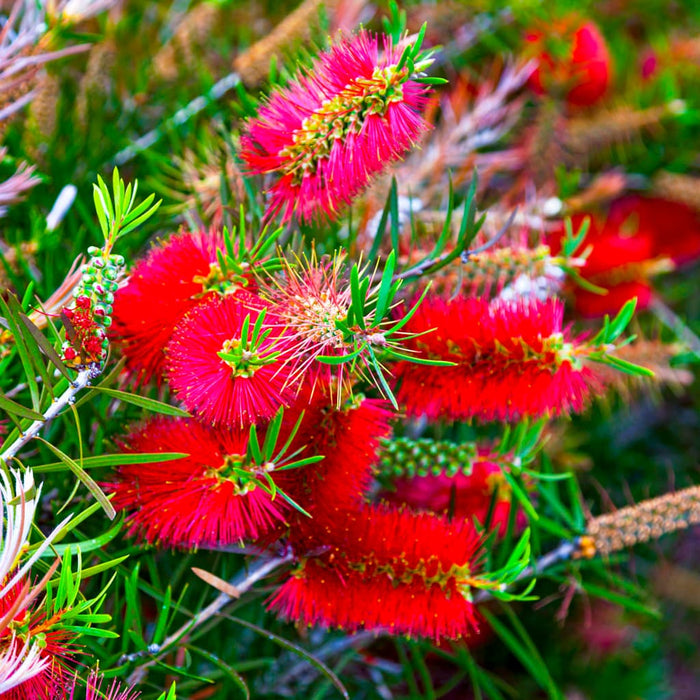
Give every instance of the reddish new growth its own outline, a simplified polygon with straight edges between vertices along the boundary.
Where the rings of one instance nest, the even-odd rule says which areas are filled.
[[[349,513],[338,519],[334,538],[327,550],[319,556],[302,560],[299,567],[272,597],[269,605],[286,618],[309,624],[339,627],[347,631],[362,629],[385,629],[393,633],[435,638],[458,638],[469,634],[476,629],[476,616],[470,596],[479,536],[467,520],[451,521],[431,515],[367,506],[361,510]]]
[[[170,385],[189,411],[193,412],[202,420],[213,425],[232,426],[247,426],[269,419],[283,406],[288,405],[294,396],[296,388],[290,380],[290,367],[285,361],[289,344],[278,321],[269,313],[260,299],[250,294],[244,293],[235,297],[214,297],[193,308],[176,327],[167,350],[166,371]],[[255,322],[260,322],[260,333],[254,338]]]
[[[398,67],[403,47],[394,47],[388,37],[380,38],[362,30],[358,35],[341,38],[329,51],[322,53],[308,73],[273,94],[243,135],[241,155],[252,172],[260,174],[275,173],[280,177],[270,190],[271,197],[267,217],[281,213],[284,222],[295,216],[300,221],[337,216],[338,210],[351,202],[388,163],[399,158],[415,144],[428,126],[420,114],[426,102],[426,88],[411,78],[408,67]]]
[[[145,382],[154,377],[160,382],[165,349],[175,326],[185,313],[197,305],[208,292],[218,290],[222,281],[216,255],[217,248],[223,248],[223,239],[220,233],[213,230],[181,233],[152,248],[147,255],[136,264],[126,285],[115,293],[113,323],[109,336],[119,342],[127,361],[126,368],[140,381]]]
[[[484,420],[507,420],[560,414],[583,409],[596,383],[592,371],[580,363],[580,356],[588,354],[588,349],[577,344],[562,327],[564,307],[558,300],[541,301],[536,299],[512,302],[458,297],[450,302],[437,296],[425,300],[405,327],[406,331],[422,335],[406,344],[422,358],[454,362],[454,366],[433,366],[399,362],[394,370],[398,386],[397,399],[411,416],[425,415],[429,419],[467,420],[473,418]]]
[[[114,480],[104,486],[114,493],[114,507],[126,509],[130,535],[137,534],[148,542],[174,547],[224,546],[244,540],[256,540],[284,523],[286,504],[280,499],[274,500],[252,480],[256,473],[266,469],[269,465],[250,465],[246,457],[248,431],[219,431],[215,433],[190,419],[167,419],[160,417],[133,431],[124,441],[128,452],[180,452],[190,456],[174,460],[145,464],[124,464],[117,469]]]
[[[75,646],[75,633],[60,626],[61,618],[60,611],[47,618],[44,610],[26,609],[25,604],[28,597],[32,595],[29,581],[20,578],[0,599],[0,620],[4,621],[0,628],[0,651],[4,653],[12,644],[21,646],[27,641],[31,643],[31,648],[39,649],[39,658],[44,664],[43,669],[37,674],[2,694],[3,700],[51,700],[62,697],[72,678],[73,655],[78,651]]]

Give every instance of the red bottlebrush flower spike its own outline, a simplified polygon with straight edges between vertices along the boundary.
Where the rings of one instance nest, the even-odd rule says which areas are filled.
[[[339,209],[351,202],[388,163],[399,158],[416,143],[428,126],[420,114],[426,102],[426,87],[416,80],[405,63],[401,65],[402,47],[393,45],[388,37],[379,38],[364,30],[354,36],[342,38],[328,51],[320,55],[312,69],[289,86],[274,93],[260,111],[258,118],[251,121],[242,139],[242,157],[252,172],[260,174],[275,173],[280,177],[272,188],[267,217],[280,213],[285,222],[295,216],[300,222],[325,217],[335,218]]]
[[[217,269],[216,249],[223,249],[223,236],[212,230],[181,233],[151,249],[147,255],[136,264],[126,285],[115,293],[113,324],[110,337],[119,342],[127,362],[127,370],[143,383],[155,377],[160,383],[164,357],[163,352],[169,341],[175,326],[184,314],[201,301],[203,296],[214,287],[210,283]]]
[[[171,387],[186,407],[203,421],[216,426],[246,426],[270,419],[283,406],[287,406],[293,400],[296,388],[290,380],[290,365],[285,361],[289,345],[278,322],[268,313],[260,299],[249,294],[238,296],[214,297],[191,309],[176,327],[167,349],[166,372]]]
[[[362,629],[386,629],[394,633],[435,638],[457,638],[467,635],[476,628],[475,610],[469,598],[479,536],[468,521],[449,522],[435,516],[388,509],[383,506],[364,508],[338,519],[334,542],[329,551],[318,557],[303,560],[300,566],[273,596],[269,606],[288,619],[310,624],[339,627],[347,631]]]
[[[606,93],[611,79],[611,60],[605,40],[597,26],[592,21],[582,22],[575,17],[570,16],[541,30],[537,29],[528,33],[525,38],[529,45],[527,53],[536,56],[540,66],[529,76],[528,83],[532,90],[538,94],[562,92],[568,104],[576,106],[590,106],[598,102]]]
[[[583,409],[596,384],[592,371],[578,362],[579,349],[563,329],[563,303],[553,299],[542,301],[535,299],[513,302],[498,300],[490,304],[485,299],[459,298],[449,301],[434,296],[425,300],[405,327],[406,331],[422,335],[406,345],[422,357],[454,362],[454,366],[428,366],[405,362],[398,363],[394,371],[398,384],[397,399],[411,416],[425,415],[430,419],[466,420],[473,418],[484,420],[506,420],[560,414]]]
[[[281,498],[273,501],[269,495],[250,480],[241,478],[240,470],[244,470],[252,476],[266,465],[250,465],[247,460],[248,433],[241,431],[219,431],[215,433],[190,419],[167,419],[162,417],[150,421],[130,434],[124,442],[129,452],[182,452],[191,456],[175,460],[139,465],[124,464],[117,469],[115,479],[104,487],[115,493],[114,506],[128,511],[129,535],[137,534],[148,542],[173,547],[223,546],[245,540],[256,540],[283,524],[287,507]]]
[[[22,602],[30,593],[28,580],[20,578],[11,588],[4,590],[4,595],[0,599],[0,619],[11,616],[8,622],[0,631],[0,657],[5,661],[12,656],[12,647],[16,648],[28,643],[30,651],[25,656],[37,655],[43,664],[43,669],[23,682],[1,693],[3,700],[52,700],[61,697],[70,684],[72,677],[71,665],[74,664],[74,655],[79,651],[75,645],[76,634],[60,626],[61,614],[59,611],[48,618],[43,610],[23,609]],[[15,612],[19,608],[21,613]]]
[[[306,412],[296,435],[292,449],[306,445],[306,449],[301,456],[324,455],[324,459],[316,464],[307,466],[299,476],[293,471],[280,473],[278,484],[292,494],[313,517],[296,515],[290,537],[309,549],[325,544],[328,530],[334,528],[344,512],[358,509],[362,504],[373,479],[373,470],[380,441],[390,434],[390,421],[393,415],[388,409],[388,403],[382,400],[358,398],[339,410],[328,406],[328,398],[317,391],[312,398],[302,394],[284,418],[292,426],[301,410]]]

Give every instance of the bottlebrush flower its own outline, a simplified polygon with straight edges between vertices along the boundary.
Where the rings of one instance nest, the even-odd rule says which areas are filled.
[[[36,600],[36,594],[32,595],[32,586],[26,578],[19,578],[12,586],[4,586],[0,598],[0,688],[3,700],[50,700],[63,696],[63,692],[69,685],[71,676],[70,667],[77,650],[75,646],[76,634],[60,626],[61,611],[48,616],[44,610],[30,607]]]
[[[585,353],[562,327],[564,306],[557,300],[494,301],[491,305],[484,299],[459,297],[451,301],[429,296],[421,305],[405,327],[406,331],[422,335],[406,344],[421,357],[455,362],[454,366],[427,366],[401,361],[393,369],[398,386],[397,399],[411,416],[425,415],[429,419],[466,420],[474,417],[483,420],[504,420],[560,414],[583,409],[596,384],[592,371],[582,365],[576,355]]]
[[[113,323],[109,336],[119,342],[127,362],[126,367],[139,381],[145,382],[155,377],[159,382],[164,358],[163,353],[175,326],[184,314],[196,305],[217,283],[217,248],[223,249],[223,237],[217,231],[183,232],[153,247],[146,256],[135,265],[126,285],[115,293]]]
[[[279,498],[274,500],[251,480],[269,465],[252,464],[247,458],[248,432],[235,430],[213,432],[191,419],[168,419],[159,417],[132,431],[124,440],[128,452],[180,452],[190,455],[176,460],[144,464],[124,464],[118,468],[113,481],[104,486],[115,494],[113,506],[127,510],[130,536],[136,534],[148,542],[173,547],[225,546],[245,539],[256,540],[284,523],[286,504]]]
[[[129,686],[124,686],[115,678],[106,690],[101,687],[105,677],[100,675],[97,671],[93,670],[88,677],[84,695],[85,700],[138,700],[141,696],[141,692]],[[76,692],[80,686],[78,680],[76,679],[67,700],[75,700],[76,696]],[[78,697],[83,697],[82,692]]]
[[[251,172],[259,174],[275,173],[280,177],[271,189],[267,218],[280,214],[283,220],[307,221],[325,216],[335,218],[340,208],[350,203],[388,163],[399,158],[416,143],[428,126],[420,114],[426,102],[426,87],[415,74],[429,64],[418,55],[419,47],[414,47],[409,61],[402,61],[403,46],[394,46],[388,37],[380,37],[363,30],[354,36],[340,38],[330,49],[319,56],[312,68],[285,88],[277,90],[261,109],[258,117],[250,122],[241,140],[241,155]]]
[[[250,294],[240,296],[214,297],[201,303],[186,313],[174,331],[166,352],[166,373],[171,387],[186,407],[203,421],[216,426],[246,426],[270,419],[281,407],[289,405],[297,388],[290,378],[290,367],[286,361],[288,344],[280,324],[264,307],[260,299]]]
[[[300,411],[305,411],[292,445],[291,450],[306,446],[301,456],[324,455],[323,460],[304,469],[303,474],[292,471],[280,473],[278,484],[295,497],[311,515],[311,520],[306,516],[293,514],[294,520],[290,538],[310,549],[326,544],[328,534],[345,512],[358,509],[363,504],[373,477],[373,467],[377,460],[377,450],[381,440],[389,436],[392,415],[386,401],[357,397],[339,409],[328,405],[328,397],[318,390],[310,398],[308,389],[284,416],[290,428],[297,421]]]
[[[537,56],[539,67],[529,76],[528,83],[531,89],[538,94],[561,94],[569,104],[577,106],[592,106],[606,94],[611,78],[611,60],[605,40],[597,26],[592,21],[582,21],[574,16],[569,16],[542,29],[536,28],[528,32],[525,38],[528,45],[526,52],[528,56]]]
[[[336,254],[332,260],[318,260],[313,251],[310,260],[298,261],[298,264],[287,263],[284,268],[284,276],[274,278],[260,289],[261,296],[269,303],[271,315],[279,320],[280,327],[284,329],[289,340],[289,350],[287,363],[292,363],[291,375],[296,381],[308,373],[312,384],[321,379],[325,385],[330,382],[333,367],[318,362],[318,358],[324,356],[341,356],[352,352],[353,347],[346,342],[343,332],[337,327],[336,322],[346,320],[352,302],[350,286],[344,276],[343,254]],[[345,377],[345,364],[338,367],[337,385],[342,385]]]
[[[350,632],[360,629],[386,629],[393,633],[435,638],[457,638],[467,635],[476,628],[476,616],[470,596],[479,536],[467,520],[449,522],[433,515],[413,513],[386,508],[367,506],[338,520],[334,543],[320,556],[304,559],[271,599],[269,605],[287,619],[309,624],[338,627]]]

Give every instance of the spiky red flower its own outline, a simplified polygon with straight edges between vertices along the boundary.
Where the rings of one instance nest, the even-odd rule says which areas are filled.
[[[448,515],[454,518],[475,519],[484,526],[490,511],[491,515],[490,524],[492,529],[502,535],[506,532],[513,501],[512,492],[503,474],[502,467],[487,459],[480,459],[472,464],[470,473],[428,475],[396,479],[393,485],[395,490],[382,492],[382,498],[392,503],[408,505],[415,510],[432,512],[441,515]],[[516,523],[519,528],[525,527],[527,520],[521,510],[516,517]]]
[[[328,397],[317,391],[311,396],[303,393],[285,417],[291,427],[302,409],[305,413],[294,440],[293,448],[306,446],[302,457],[313,455],[324,455],[324,459],[316,464],[309,465],[301,472],[294,470],[279,474],[279,485],[295,497],[311,515],[313,519],[293,513],[294,523],[290,536],[293,541],[311,550],[316,545],[323,546],[327,541],[327,533],[334,528],[345,512],[358,509],[364,502],[373,477],[373,467],[377,458],[376,454],[381,440],[389,435],[391,415],[386,401],[358,397],[340,409],[328,405]]]
[[[191,309],[176,326],[166,352],[166,373],[171,387],[186,407],[203,421],[216,426],[246,426],[270,419],[281,407],[290,404],[299,385],[290,381],[290,365],[286,361],[289,344],[280,323],[269,314],[260,299],[250,294],[239,297],[213,297]],[[253,337],[257,320],[263,321],[257,338]]]
[[[451,301],[438,297],[425,299],[404,330],[421,335],[406,345],[423,358],[454,362],[455,366],[428,366],[407,362],[399,362],[394,371],[398,384],[397,399],[411,416],[425,415],[430,419],[464,420],[474,418],[485,420],[504,420],[560,414],[583,409],[596,384],[592,371],[578,362],[579,348],[563,327],[563,304],[557,300],[488,301],[484,299],[459,297]]]
[[[261,174],[274,173],[280,177],[270,190],[269,217],[280,213],[285,221],[295,216],[300,221],[337,216],[338,210],[351,202],[388,163],[399,158],[416,142],[428,126],[420,114],[426,102],[426,87],[413,79],[407,66],[398,67],[403,47],[395,47],[388,37],[379,37],[363,30],[356,35],[342,38],[328,51],[321,54],[307,74],[296,79],[286,88],[277,90],[261,109],[258,117],[250,122],[242,139],[241,155],[252,172]]]
[[[27,642],[29,649],[34,649],[43,664],[43,669],[23,682],[5,691],[2,695],[3,700],[52,700],[63,696],[63,691],[69,687],[72,676],[71,668],[75,663],[74,655],[80,651],[75,645],[76,637],[75,633],[61,626],[61,611],[57,612],[47,618],[45,610],[37,608],[35,600],[28,610],[22,603],[30,593],[29,582],[25,579],[19,578],[11,588],[4,590],[0,602],[0,619],[6,622],[0,630],[0,657],[5,661],[5,654],[13,644],[21,646]]]
[[[574,16],[568,16],[541,29],[537,28],[527,33],[528,53],[537,57],[540,66],[529,76],[528,83],[537,94],[552,93],[562,94],[570,105],[589,106],[599,101],[606,93],[611,79],[611,60],[605,40],[598,27],[592,21],[582,21]]]
[[[104,486],[114,493],[114,507],[126,509],[130,536],[135,534],[148,542],[174,547],[223,546],[245,540],[255,540],[284,523],[287,506],[281,499],[272,500],[270,496],[247,478],[243,479],[236,470],[242,469],[252,476],[254,469],[263,469],[265,465],[249,465],[246,459],[248,432],[235,430],[212,432],[193,420],[159,417],[134,430],[124,439],[127,452],[181,452],[190,456],[174,460],[145,464],[124,464],[117,469],[114,480]]]
[[[347,631],[361,629],[387,629],[394,633],[435,638],[456,638],[467,635],[476,628],[475,610],[469,598],[479,537],[466,519],[452,522],[435,516],[372,506],[367,506],[338,520],[334,538],[327,551],[316,557],[305,559],[270,600],[270,606],[286,618],[308,624],[339,627]]]
[[[145,382],[153,378],[160,382],[165,349],[175,326],[184,314],[203,299],[210,288],[209,279],[217,262],[216,250],[223,247],[223,236],[215,230],[183,232],[155,246],[135,265],[126,285],[116,292],[114,302],[113,323],[109,336],[119,342],[127,362],[126,369],[140,381]]]

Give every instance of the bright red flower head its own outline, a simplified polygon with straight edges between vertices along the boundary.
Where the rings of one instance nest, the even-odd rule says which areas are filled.
[[[435,638],[456,638],[467,635],[476,628],[476,617],[470,594],[479,537],[467,520],[450,522],[435,516],[379,507],[366,506],[337,520],[337,528],[328,550],[319,556],[304,560],[271,599],[270,606],[286,618],[308,624],[339,627],[347,631],[362,629],[387,629],[394,633]]]
[[[145,382],[153,378],[160,382],[164,357],[163,353],[175,326],[184,314],[201,301],[207,292],[215,288],[217,264],[216,249],[223,249],[223,237],[218,231],[201,231],[180,233],[154,247],[135,265],[126,285],[115,293],[113,323],[110,332],[110,337],[119,342],[127,361],[126,368],[140,381]]]
[[[359,397],[340,409],[329,405],[328,397],[317,391],[313,395],[303,394],[292,408],[284,416],[290,427],[296,421],[301,410],[306,411],[291,448],[307,447],[301,456],[324,455],[324,459],[316,464],[309,465],[301,472],[294,470],[281,473],[278,484],[294,496],[312,516],[312,520],[302,515],[293,514],[295,522],[289,537],[309,549],[326,543],[329,528],[334,529],[338,520],[347,511],[358,509],[363,504],[373,478],[373,467],[377,460],[377,450],[381,441],[390,434],[390,421],[393,416],[386,401]]]
[[[309,72],[273,94],[243,135],[241,155],[252,173],[275,173],[280,177],[272,187],[268,218],[280,213],[285,222],[293,217],[301,221],[337,216],[338,210],[351,202],[388,163],[399,158],[416,142],[428,126],[420,114],[426,102],[426,87],[411,77],[407,66],[399,67],[403,47],[393,47],[390,38],[380,38],[363,30],[356,35],[342,38],[328,51],[321,54]]]
[[[590,252],[580,272],[585,279],[606,290],[608,294],[600,294],[577,286],[573,287],[576,310],[585,317],[599,317],[606,314],[615,315],[628,300],[636,298],[638,311],[647,308],[653,299],[652,279],[655,275],[694,261],[700,258],[700,217],[685,205],[658,198],[644,198],[637,196],[625,196],[613,202],[604,220],[595,215],[581,214],[572,217],[574,230],[578,229],[586,217],[590,217],[590,225],[584,246],[590,246]],[[555,252],[560,248],[563,231],[562,227],[548,237],[548,241]]]
[[[398,387],[397,399],[411,417],[424,415],[429,419],[466,420],[472,418],[484,420],[504,420],[560,414],[583,409],[596,384],[592,371],[581,365],[577,358],[579,349],[563,327],[563,304],[557,300],[531,299],[513,302],[498,300],[490,304],[485,299],[459,297],[451,301],[438,297],[428,297],[405,327],[406,332],[423,334],[406,345],[422,358],[454,362],[455,366],[431,366],[401,361],[394,369]]]
[[[286,360],[289,343],[284,336],[281,324],[270,315],[261,300],[249,293],[238,296],[213,297],[191,309],[176,326],[166,352],[166,371],[169,383],[186,408],[207,424],[226,426],[246,426],[268,420],[283,406],[289,405],[295,395],[296,387],[290,380],[290,366]]]
[[[533,91],[540,95],[553,92],[562,93],[569,104],[577,106],[590,106],[599,101],[607,91],[611,76],[611,60],[605,40],[597,26],[592,21],[582,22],[573,15],[544,28],[538,28],[527,33],[525,38],[529,45],[528,52],[537,57],[540,66],[529,76],[528,83]]]
[[[124,464],[117,469],[114,480],[104,486],[114,493],[114,507],[126,509],[130,535],[138,534],[145,541],[172,547],[224,546],[246,540],[255,540],[284,524],[287,507],[282,498],[274,499],[250,480],[267,466],[251,464],[247,459],[248,431],[219,431],[214,433],[195,421],[187,419],[170,419],[159,417],[134,430],[124,441],[127,452],[178,452],[190,455],[176,460],[144,464]]]

